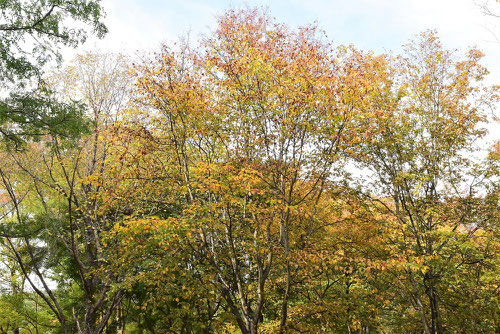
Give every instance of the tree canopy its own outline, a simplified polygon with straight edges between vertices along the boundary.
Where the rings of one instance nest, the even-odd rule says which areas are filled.
[[[67,104],[57,103],[48,87],[43,83],[44,66],[50,63],[59,63],[61,59],[60,46],[75,47],[84,42],[88,35],[87,27],[100,38],[108,31],[102,22],[104,14],[99,0],[45,0],[41,1],[3,0],[0,4],[0,88],[3,93],[0,102],[0,132],[4,138],[17,143],[25,137],[33,137],[49,131],[62,134],[77,133],[79,125],[77,121],[81,115],[81,106],[75,103]]]
[[[0,162],[1,258],[0,332],[11,333],[389,333],[497,333],[499,329],[499,182],[500,145],[498,141],[482,156],[477,147],[488,134],[489,112],[499,101],[499,87],[484,84],[488,71],[481,63],[482,53],[474,48],[462,53],[445,49],[435,31],[424,31],[407,44],[401,54],[375,54],[351,46],[333,45],[316,25],[290,29],[259,8],[227,11],[219,17],[216,30],[194,43],[166,45],[151,57],[132,62],[124,55],[86,53],[45,80],[49,90],[57,93],[57,103],[70,104],[77,99],[87,129],[78,136],[64,136],[52,131],[26,143],[24,150],[2,149]]]

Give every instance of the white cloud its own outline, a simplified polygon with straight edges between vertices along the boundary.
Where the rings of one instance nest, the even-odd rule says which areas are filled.
[[[486,53],[485,61],[492,74],[490,80],[500,82],[500,42],[493,42],[495,35],[500,38],[500,18],[493,20],[484,16],[475,2],[484,0],[347,0],[343,1],[313,0],[255,0],[251,1],[227,0],[104,0],[103,5],[108,15],[106,21],[111,33],[103,40],[98,42],[94,37],[82,49],[97,47],[103,50],[132,52],[158,49],[162,41],[174,41],[191,30],[191,38],[196,39],[200,33],[206,33],[215,27],[215,15],[228,8],[246,6],[268,6],[277,20],[288,23],[293,26],[311,23],[316,20],[335,43],[352,44],[362,48],[381,52],[393,50],[397,51],[414,35],[426,29],[437,29],[445,47],[463,49],[476,45]]]

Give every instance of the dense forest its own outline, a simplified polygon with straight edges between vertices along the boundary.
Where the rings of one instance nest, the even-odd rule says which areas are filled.
[[[261,8],[231,9],[220,15],[215,30],[195,41],[181,40],[139,60],[123,54],[84,53],[54,69],[46,65],[59,59],[61,45],[78,46],[88,34],[105,35],[100,1],[66,0],[32,2],[0,1],[2,16],[12,20],[0,23],[0,75],[2,90],[0,113],[0,333],[425,333],[500,333],[499,203],[500,142],[486,146],[498,127],[496,112],[500,87],[484,84],[488,71],[481,63],[482,53],[476,49],[452,51],[443,46],[435,31],[426,31],[411,39],[400,54],[377,54],[350,46],[334,45],[316,24],[292,29]],[[82,31],[64,27],[69,20],[81,22]]]

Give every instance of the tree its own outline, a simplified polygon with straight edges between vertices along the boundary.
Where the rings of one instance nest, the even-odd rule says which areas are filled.
[[[123,297],[123,291],[110,291],[113,276],[99,271],[105,260],[101,242],[101,233],[113,226],[113,219],[123,214],[122,209],[107,207],[101,200],[100,193],[113,184],[106,184],[108,142],[105,134],[116,120],[116,112],[127,99],[128,78],[123,58],[110,55],[87,54],[79,57],[74,65],[69,67],[62,73],[60,78],[54,77],[54,81],[62,86],[60,93],[68,99],[76,97],[83,98],[89,108],[87,114],[91,123],[91,132],[73,141],[53,135],[43,137],[42,142],[30,144],[29,150],[19,152],[3,151],[3,161],[0,172],[8,200],[4,210],[3,234],[11,257],[16,260],[24,278],[37,295],[45,302],[59,322],[63,332],[102,333],[115,309]],[[55,288],[50,281],[58,283]]]
[[[475,1],[475,3],[479,8],[484,16],[489,22],[484,27],[491,35],[494,39],[495,42],[500,43],[499,37],[497,31],[495,31],[496,27],[495,21],[500,18],[500,1],[496,0],[491,1],[487,0],[482,0],[480,1]]]
[[[47,309],[36,295],[30,292],[26,287],[26,279],[22,274],[16,261],[10,256],[5,244],[4,239],[0,244],[0,327],[0,333],[11,333],[18,334],[25,330],[29,331],[33,330],[46,329],[51,326],[51,321],[53,319]],[[19,244],[15,246],[21,248]]]
[[[449,331],[476,331],[493,332],[497,328],[493,296],[497,285],[495,278],[495,250],[499,242],[494,231],[499,227],[494,205],[495,192],[490,192],[487,187],[490,172],[473,161],[474,145],[487,133],[480,125],[487,121],[486,110],[498,100],[498,87],[485,87],[481,83],[488,71],[478,63],[483,55],[476,49],[469,50],[464,60],[458,60],[453,53],[444,49],[433,32],[427,32],[420,35],[418,40],[408,45],[405,54],[394,62],[387,70],[393,74],[393,85],[388,87],[386,94],[377,96],[373,108],[374,117],[369,120],[377,125],[368,132],[357,156],[360,166],[371,170],[372,187],[367,188],[368,179],[364,179],[364,195],[371,200],[385,218],[387,230],[387,244],[394,252],[393,260],[386,261],[391,277],[391,285],[395,292],[392,299],[401,301],[392,305],[397,321],[389,325],[402,331],[422,331],[426,333],[443,333]]]
[[[491,1],[484,0],[476,4],[480,7],[480,8],[483,14],[487,16],[490,16],[496,18],[500,17],[500,14],[494,9],[492,9],[492,6],[490,2]],[[498,3],[500,2],[500,1],[496,0],[494,1]],[[492,5],[494,6],[496,5],[494,4]]]
[[[81,126],[81,106],[75,103],[62,104],[53,98],[50,89],[43,83],[43,67],[52,60],[61,62],[60,45],[75,47],[84,42],[88,34],[86,29],[77,27],[74,23],[82,23],[90,27],[100,38],[108,31],[101,21],[103,13],[99,0],[86,1],[80,0],[63,0],[33,1],[5,0],[0,3],[0,88],[10,93],[8,98],[3,98],[0,102],[0,132],[4,138],[19,144],[22,139],[53,131],[59,134],[74,134]]]
[[[264,317],[274,332],[288,331],[288,315],[292,292],[302,281],[306,269],[293,260],[300,253],[307,252],[309,239],[321,231],[317,217],[318,204],[331,178],[342,176],[342,151],[355,143],[355,127],[363,116],[362,106],[372,78],[367,70],[372,57],[350,49],[337,50],[321,40],[321,33],[314,27],[306,27],[293,31],[259,10],[229,11],[219,18],[219,28],[194,51],[184,46],[177,52],[166,48],[153,60],[136,66],[138,107],[145,115],[129,125],[129,132],[147,140],[144,149],[161,162],[156,169],[148,169],[149,187],[160,187],[164,206],[170,215],[163,224],[176,224],[191,235],[185,248],[190,254],[186,270],[195,270],[223,301],[226,312],[230,313],[242,333],[256,333]],[[137,228],[129,219],[120,230],[121,235],[126,235],[122,228]],[[147,226],[147,218],[140,214],[136,218]],[[138,166],[137,175],[140,181],[145,172]],[[127,256],[129,260],[143,258],[144,254]],[[151,256],[147,262],[162,262]],[[149,233],[162,233],[162,229],[153,229]],[[140,270],[142,262],[138,260],[136,270]]]

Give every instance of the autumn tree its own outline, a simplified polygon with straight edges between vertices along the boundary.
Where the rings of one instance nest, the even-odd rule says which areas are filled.
[[[378,96],[374,102],[370,120],[375,126],[367,134],[356,155],[360,167],[370,170],[369,179],[363,178],[365,186],[362,192],[385,217],[387,232],[387,244],[393,247],[394,259],[385,261],[391,275],[389,284],[395,292],[391,306],[394,312],[391,325],[399,331],[422,331],[426,333],[440,333],[463,330],[493,332],[497,327],[494,295],[497,284],[497,267],[495,257],[498,241],[494,231],[498,228],[494,195],[486,186],[491,175],[487,168],[481,168],[481,163],[474,162],[475,146],[485,134],[486,111],[498,100],[497,89],[483,86],[482,81],[488,72],[479,62],[483,54],[472,48],[463,59],[459,59],[452,51],[444,50],[434,32],[426,32],[406,47],[405,53],[390,64],[387,70],[393,73],[392,85],[386,94]]]
[[[153,60],[136,66],[138,105],[134,110],[142,110],[144,116],[128,125],[139,138],[146,138],[149,143],[145,148],[161,159],[154,181],[164,189],[162,206],[175,209],[165,223],[181,226],[191,235],[185,246],[191,254],[187,267],[200,272],[205,285],[212,286],[242,333],[254,333],[265,319],[267,331],[288,332],[288,317],[293,291],[302,281],[307,269],[294,260],[302,252],[308,253],[309,239],[324,231],[318,227],[318,204],[327,186],[342,176],[342,152],[360,140],[354,129],[363,118],[363,105],[376,86],[370,82],[378,77],[368,70],[375,61],[371,56],[349,48],[336,49],[322,40],[322,33],[314,26],[293,30],[276,22],[267,14],[259,10],[227,11],[220,19],[218,29],[195,49],[184,46],[177,50],[165,48]],[[136,226],[132,221],[124,222],[124,228]]]
[[[11,258],[15,259],[24,278],[37,295],[47,304],[59,322],[63,332],[102,333],[123,295],[122,291],[110,291],[112,275],[100,275],[98,271],[104,260],[100,234],[112,226],[114,220],[124,214],[121,208],[103,208],[105,203],[98,193],[109,186],[103,176],[107,169],[106,160],[108,147],[105,132],[116,120],[116,112],[127,99],[128,79],[125,64],[122,58],[110,55],[86,54],[78,58],[74,65],[66,68],[59,78],[56,74],[51,79],[57,87],[62,99],[80,98],[86,101],[88,107],[86,114],[91,124],[91,132],[70,141],[57,135],[46,136],[38,143],[30,144],[29,148],[19,152],[6,150],[2,154],[3,161],[0,171],[7,201],[4,207],[3,233]]]

